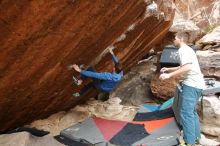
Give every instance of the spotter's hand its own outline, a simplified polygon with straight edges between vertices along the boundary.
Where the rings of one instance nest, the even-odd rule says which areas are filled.
[[[159,79],[162,80],[169,79],[171,77],[170,74],[166,73],[164,73],[160,75]]]
[[[164,67],[160,70],[160,73],[164,73],[168,71],[168,68]]]

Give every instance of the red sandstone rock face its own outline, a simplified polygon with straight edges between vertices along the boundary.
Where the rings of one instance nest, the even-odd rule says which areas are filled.
[[[152,92],[156,97],[161,98],[166,100],[172,97],[174,97],[174,95],[177,83],[179,83],[179,80],[182,78],[179,76],[175,77],[168,80],[159,80],[160,73],[158,72],[159,73],[155,73],[155,74],[151,81],[151,88]]]
[[[86,1],[72,0],[55,0],[51,1],[41,0],[34,1],[24,0],[13,0],[15,1],[2,0],[0,3],[0,47],[1,47],[0,60],[0,132],[7,130],[31,121],[37,119],[45,117],[57,111],[67,109],[87,99],[88,97],[73,98],[72,94],[74,90],[78,90],[82,87],[77,88],[72,85],[72,77],[73,71],[68,71],[67,66],[73,63],[89,65],[93,64],[97,66],[98,71],[109,71],[112,65],[110,55],[105,55],[105,48],[112,44],[123,49],[114,50],[125,70],[127,70],[150,50],[154,45],[160,41],[167,32],[172,22],[173,16],[173,11],[163,5],[162,0],[158,0],[161,9],[166,8],[165,14],[169,19],[165,21],[152,16],[144,17],[146,8],[146,3],[142,0],[91,0]]]

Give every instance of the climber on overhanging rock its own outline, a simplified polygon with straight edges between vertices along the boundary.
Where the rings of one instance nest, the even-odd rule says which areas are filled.
[[[112,48],[109,48],[109,51],[112,56],[112,58],[114,62],[114,67],[112,68],[112,72],[102,72],[100,73],[96,72],[94,67],[89,67],[89,68],[85,70],[79,69],[81,68],[77,65],[76,64],[72,65],[72,68],[81,74],[81,79],[76,81],[75,83],[78,85],[82,84],[82,81],[88,78],[93,78],[93,81],[89,83],[81,89],[79,93],[78,92],[73,94],[74,97],[80,96],[87,92],[92,87],[97,89],[103,96],[104,94],[104,98],[108,98],[108,96],[109,92],[113,91],[113,90],[119,82],[122,79],[123,75],[122,67],[117,58],[114,54]]]

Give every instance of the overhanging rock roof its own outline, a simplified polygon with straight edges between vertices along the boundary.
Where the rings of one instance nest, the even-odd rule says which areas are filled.
[[[166,6],[162,0],[158,0],[158,5],[161,11],[164,11],[166,19],[158,18],[152,14],[145,17],[146,11],[147,0],[120,0],[114,1],[104,0],[86,1],[68,0],[38,1],[19,0],[9,1],[5,0],[0,2],[0,45],[1,47],[0,60],[0,124],[1,122],[0,132],[7,130],[31,121],[35,119],[44,118],[49,115],[58,111],[67,109],[83,101],[88,97],[73,98],[71,96],[74,90],[71,79],[73,72],[67,70],[67,66],[73,63],[89,65],[95,65],[99,71],[107,71],[111,68],[110,57],[105,51],[107,47],[113,45],[119,49],[114,50],[125,70],[127,70],[150,50],[154,45],[160,41],[167,32],[171,26],[174,12],[171,7]]]

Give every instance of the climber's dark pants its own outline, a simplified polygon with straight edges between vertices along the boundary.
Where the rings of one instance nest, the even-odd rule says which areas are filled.
[[[96,79],[93,78],[93,81],[84,86],[80,91],[80,95],[81,95],[85,94],[88,90],[92,88],[97,89],[99,93],[98,98],[99,99],[104,101],[108,99],[109,95],[109,93],[107,92],[101,91],[99,87],[100,87],[100,80]],[[89,68],[85,70],[89,71],[96,72],[95,68],[93,67],[89,67]],[[80,79],[83,80],[85,80],[89,78],[89,77],[82,75]]]

